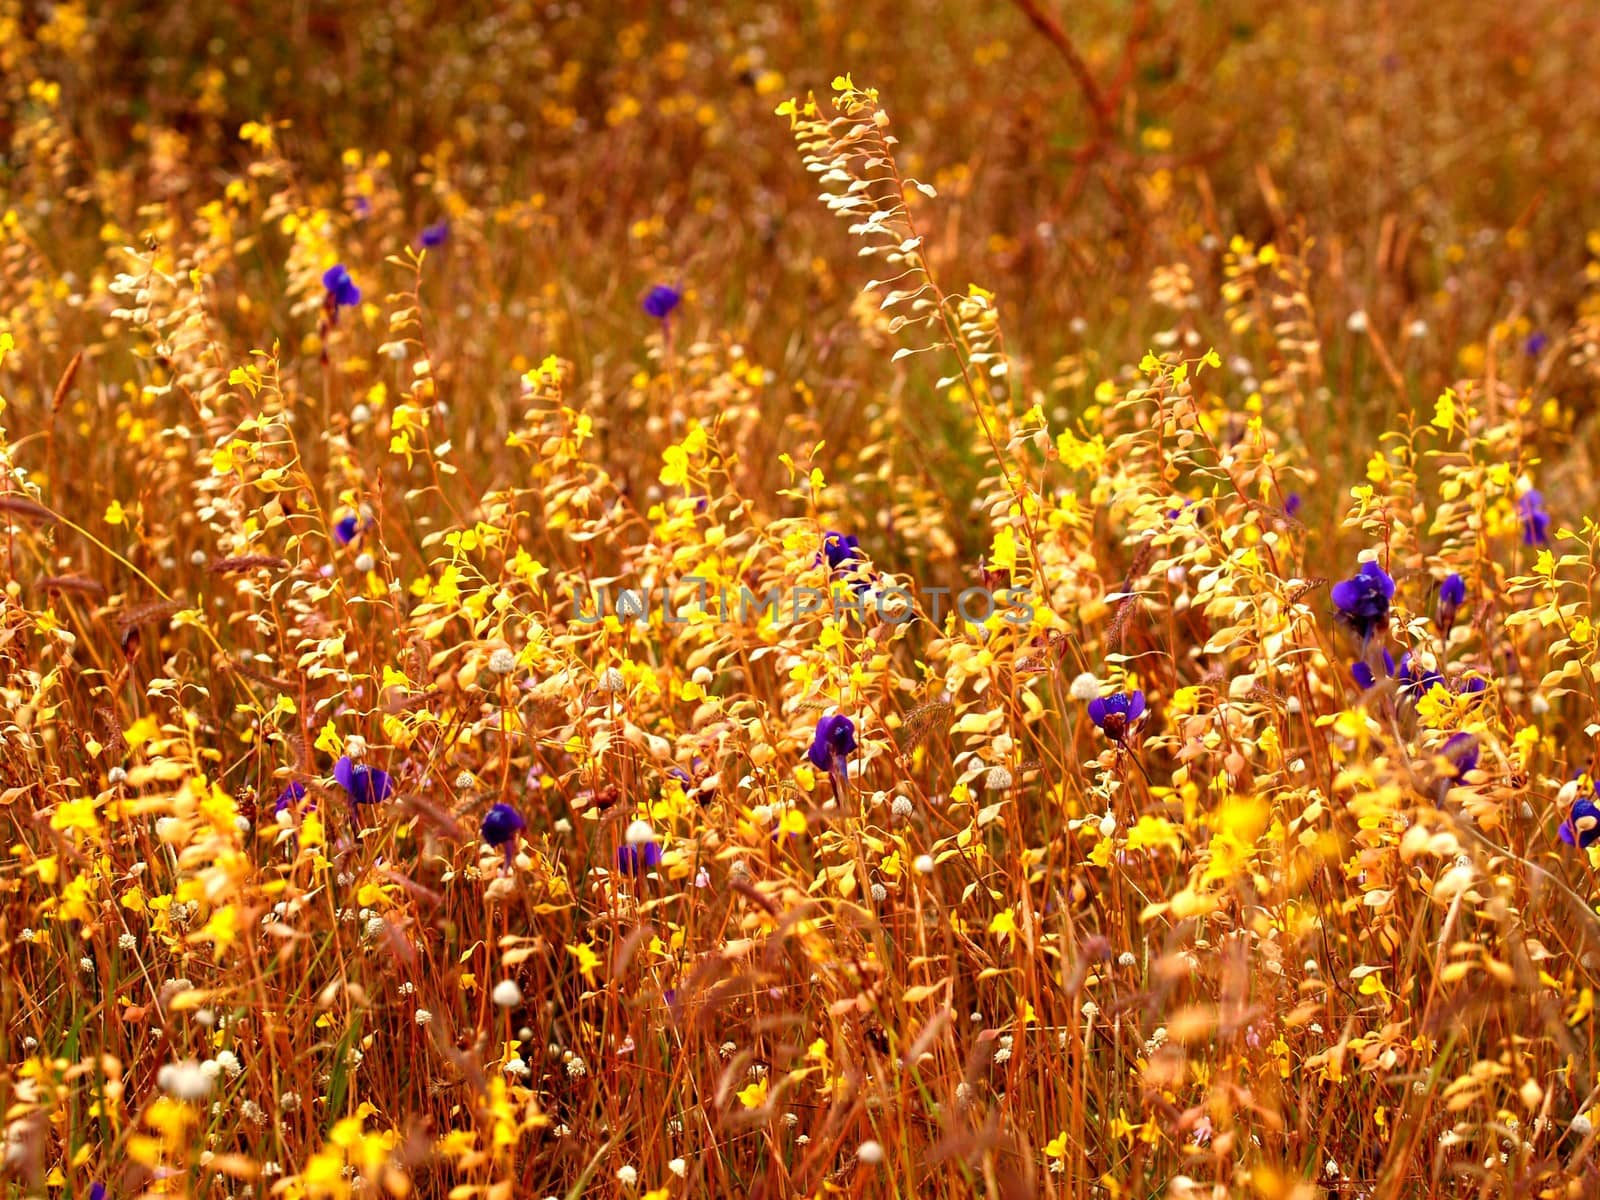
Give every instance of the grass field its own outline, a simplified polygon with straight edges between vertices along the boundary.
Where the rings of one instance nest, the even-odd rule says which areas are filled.
[[[1276,0],[816,0],[808,4],[0,3],[0,1087],[4,1197],[568,1198],[1583,1199],[1600,1194],[1594,994],[1600,974],[1600,629],[1595,628],[1600,440],[1600,8],[1567,0],[1277,4]]]

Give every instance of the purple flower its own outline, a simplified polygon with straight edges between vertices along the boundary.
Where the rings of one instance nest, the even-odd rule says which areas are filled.
[[[1558,836],[1562,842],[1586,849],[1600,838],[1600,806],[1593,795],[1574,801],[1567,818],[1560,827]]]
[[[1285,501],[1284,510],[1286,515],[1292,519],[1297,518],[1302,506],[1302,497],[1297,493],[1290,493]]]
[[[349,272],[341,262],[330,268],[323,274],[322,281],[328,295],[328,299],[335,311],[342,307],[353,307],[361,301],[361,291],[355,284]]]
[[[1095,725],[1114,743],[1122,744],[1130,728],[1145,713],[1146,703],[1143,691],[1136,690],[1093,699],[1088,702],[1088,714]]]
[[[88,1200],[105,1200],[106,1194],[106,1186],[103,1182],[97,1181],[92,1185],[88,1194]]]
[[[1477,767],[1480,752],[1477,739],[1470,733],[1458,732],[1446,740],[1439,754],[1451,764],[1454,778],[1458,780]]]
[[[1441,583],[1438,598],[1438,625],[1445,630],[1452,628],[1460,607],[1466,599],[1466,585],[1460,573],[1452,573]]]
[[[419,239],[421,245],[425,248],[435,248],[443,244],[448,239],[450,228],[448,221],[442,219],[436,223],[425,227],[421,232]]]
[[[829,530],[823,537],[823,553],[831,570],[838,571],[859,560],[859,542],[856,536]]]
[[[361,533],[361,524],[359,516],[355,514],[350,514],[340,519],[333,527],[333,536],[340,545],[348,545]]]
[[[497,803],[490,807],[483,818],[481,826],[481,834],[483,841],[489,845],[498,847],[507,845],[513,841],[517,833],[527,828],[524,819],[511,805],[504,803]]]
[[[363,220],[370,216],[372,210],[371,199],[365,195],[357,195],[353,202],[353,209],[357,218]]]
[[[640,875],[659,866],[663,854],[658,843],[651,841],[637,846],[626,843],[619,847],[617,853],[618,868],[623,874]]]
[[[808,751],[808,759],[817,769],[832,772],[842,771],[844,762],[857,748],[854,724],[850,718],[841,714],[823,716],[817,723],[813,742]]]
[[[1376,686],[1377,680],[1371,667],[1363,661],[1357,661],[1351,665],[1351,676],[1364,691]],[[1396,665],[1392,656],[1388,651],[1384,650],[1382,655],[1386,670],[1385,678],[1394,676]]]
[[[505,871],[509,872],[513,864],[517,833],[527,828],[524,819],[510,804],[496,802],[486,813],[481,824],[481,837],[489,846],[504,847]]]
[[[1530,546],[1545,545],[1549,540],[1550,516],[1543,506],[1542,493],[1536,490],[1530,490],[1518,501],[1517,508],[1521,521],[1523,543]]]
[[[348,755],[339,759],[334,768],[335,779],[347,791],[354,805],[382,803],[392,792],[392,784],[388,773],[371,766],[353,761]]]
[[[1537,358],[1542,354],[1549,344],[1549,337],[1543,331],[1534,331],[1525,341],[1524,348],[1526,355],[1531,358]]]
[[[642,307],[647,314],[659,320],[665,321],[681,300],[681,291],[666,284],[658,284],[651,288],[642,303]]]
[[[1365,562],[1355,576],[1334,585],[1331,593],[1339,619],[1349,626],[1363,641],[1370,639],[1374,632],[1387,623],[1390,602],[1395,590],[1395,581],[1374,562]]]
[[[306,787],[299,781],[291,781],[288,785],[277,797],[274,808],[275,813],[286,811],[304,800],[306,793]]]

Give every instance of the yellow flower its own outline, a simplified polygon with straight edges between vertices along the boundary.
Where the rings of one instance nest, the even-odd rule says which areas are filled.
[[[601,961],[593,947],[587,944],[569,944],[566,948],[567,952],[577,959],[579,969],[588,983],[592,986],[595,982],[595,971]]]

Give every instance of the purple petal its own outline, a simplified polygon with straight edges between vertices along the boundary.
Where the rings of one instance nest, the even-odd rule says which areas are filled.
[[[355,764],[347,755],[339,759],[334,768],[334,776],[337,782],[348,792],[353,793],[352,778]]]
[[[1096,697],[1088,702],[1088,713],[1092,721],[1097,725],[1103,725],[1108,711],[1108,703],[1105,697]]]
[[[1376,562],[1369,562],[1363,565],[1362,573],[1371,579],[1377,582],[1386,598],[1392,598],[1395,590],[1395,582]]]
[[[1130,723],[1136,720],[1144,713],[1146,704],[1144,695],[1142,691],[1137,690],[1131,693],[1127,708],[1127,718]]]

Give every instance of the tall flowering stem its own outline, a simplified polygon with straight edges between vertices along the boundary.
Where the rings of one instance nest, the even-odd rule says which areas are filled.
[[[925,344],[897,349],[892,361],[931,351],[950,350],[956,357],[960,382],[1016,507],[1037,578],[1041,571],[1036,520],[1039,497],[1025,482],[1022,463],[1010,450],[1021,440],[1023,422],[1014,422],[1002,444],[996,392],[1011,375],[992,293],[973,285],[965,295],[951,295],[940,286],[924,254],[924,240],[913,217],[914,198],[935,198],[933,186],[902,175],[895,157],[896,138],[874,88],[858,88],[847,74],[833,80],[835,118],[826,119],[814,95],[780,104],[776,113],[787,118],[806,167],[828,189],[820,196],[830,210],[852,222],[849,231],[867,242],[860,255],[879,259],[895,270],[888,278],[871,280],[863,291],[881,294],[879,311],[890,312],[889,333],[918,327],[931,337]],[[939,380],[941,391],[958,382],[954,376]]]

